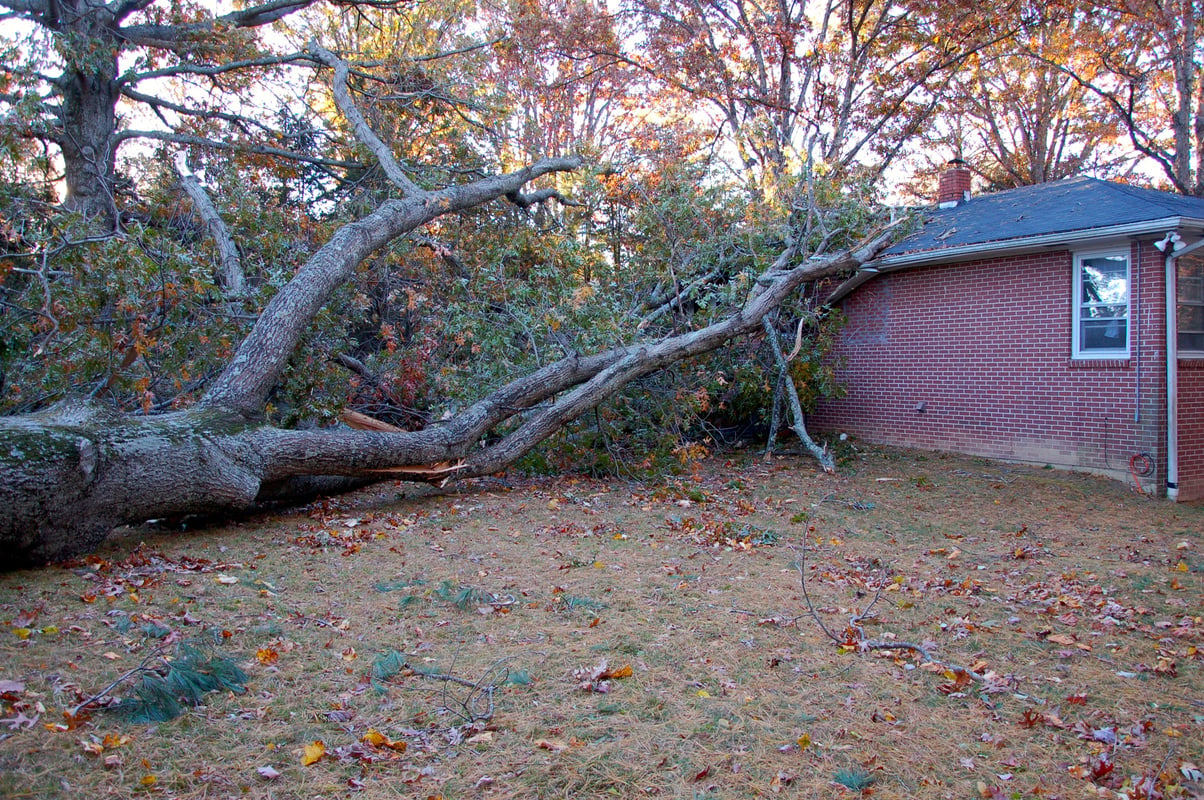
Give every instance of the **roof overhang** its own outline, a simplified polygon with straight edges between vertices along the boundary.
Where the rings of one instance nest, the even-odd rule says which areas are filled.
[[[1162,218],[1102,227],[964,245],[885,256],[867,262],[852,276],[835,288],[828,298],[829,303],[837,302],[878,274],[922,266],[932,266],[976,259],[1000,257],[1057,249],[1071,249],[1118,240],[1194,228],[1204,236],[1204,219],[1177,215]]]

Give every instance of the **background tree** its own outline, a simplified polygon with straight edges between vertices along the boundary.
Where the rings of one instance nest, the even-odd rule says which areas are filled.
[[[975,50],[1001,37],[1007,10],[957,4],[924,4],[885,0],[787,0],[766,4],[732,0],[657,0],[629,4],[625,10],[633,29],[646,31],[646,44],[632,60],[706,109],[727,136],[736,159],[730,165],[731,173],[764,188],[749,187],[761,194],[811,161],[829,175],[878,177],[920,132],[955,69]]]
[[[1047,58],[1049,63],[1070,76],[1106,104],[1115,122],[1124,130],[1133,148],[1157,166],[1171,188],[1186,195],[1204,196],[1204,97],[1201,80],[1201,4],[1196,0],[1125,0],[1072,7],[1081,21],[1076,40],[1080,57],[1074,64]]]
[[[1106,101],[1073,76],[1095,79],[1095,55],[1083,44],[1100,36],[1099,24],[1086,14],[1055,7],[1028,11],[1014,36],[995,42],[968,57],[951,80],[939,106],[920,140],[925,143],[909,185],[913,195],[926,197],[951,154],[963,158],[980,177],[988,191],[1018,187],[1085,174],[1105,178],[1128,174],[1135,162],[1135,154],[1126,144],[1123,130]]]
[[[117,173],[118,150],[128,141],[149,137],[191,144],[206,139],[176,130],[139,130],[123,126],[118,104],[139,106],[163,119],[221,121],[256,142],[248,147],[260,153],[283,153],[270,125],[246,115],[229,113],[253,78],[263,78],[263,71],[291,60],[267,52],[258,45],[251,31],[311,5],[317,0],[273,0],[217,17],[198,4],[158,4],[151,0],[7,0],[0,5],[6,11],[0,18],[27,22],[29,30],[13,45],[23,56],[0,65],[8,81],[1,99],[15,112],[3,115],[6,136],[36,139],[56,148],[62,161],[66,209],[113,224],[117,217],[118,194],[124,189]],[[190,93],[185,103],[152,92],[166,80],[204,80],[208,90]],[[226,149],[239,147],[239,136],[206,143]]]

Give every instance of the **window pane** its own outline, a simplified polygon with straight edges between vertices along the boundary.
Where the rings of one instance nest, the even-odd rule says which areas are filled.
[[[1127,304],[1129,295],[1127,259],[1122,256],[1098,256],[1081,259],[1081,302],[1085,304],[1098,303]]]
[[[1204,277],[1189,275],[1180,275],[1178,286],[1179,302],[1185,302],[1204,303]]]
[[[1124,350],[1127,346],[1127,323],[1124,319],[1116,320],[1083,320],[1080,326],[1080,350]]]
[[[1178,347],[1180,351],[1204,351],[1204,333],[1191,333],[1180,331],[1178,335]]]
[[[1188,332],[1204,332],[1204,305],[1180,305],[1178,308],[1178,330]]]
[[[1127,316],[1128,306],[1098,305],[1092,306],[1084,306],[1082,310],[1082,315],[1084,319],[1123,319]]]
[[[1129,258],[1122,251],[1108,254],[1080,255],[1075,260],[1077,291],[1074,307],[1076,335],[1073,351],[1075,356],[1100,357],[1125,357],[1129,348],[1129,336],[1128,323],[1130,295]]]

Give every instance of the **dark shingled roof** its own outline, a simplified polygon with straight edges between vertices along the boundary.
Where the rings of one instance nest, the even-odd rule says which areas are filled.
[[[1204,199],[1190,197],[1085,177],[1064,180],[973,197],[970,201],[949,209],[935,209],[925,212],[925,224],[921,230],[880,254],[881,258],[1054,234],[1076,232],[1180,216],[1204,220]]]

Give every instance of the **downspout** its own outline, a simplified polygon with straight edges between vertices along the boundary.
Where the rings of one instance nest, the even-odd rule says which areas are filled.
[[[1159,250],[1171,249],[1165,260],[1165,282],[1166,380],[1167,460],[1166,492],[1169,500],[1176,501],[1178,494],[1178,366],[1177,343],[1177,275],[1175,251],[1183,246],[1168,233],[1167,239],[1160,243]]]
[[[1133,350],[1135,363],[1134,400],[1134,414],[1133,421],[1135,425],[1141,423],[1141,397],[1142,335],[1143,327],[1140,315],[1143,305],[1139,305],[1139,300],[1144,301],[1143,297],[1139,297],[1140,278],[1143,274],[1141,242],[1139,238],[1136,242],[1136,267],[1133,271],[1132,288],[1132,303],[1133,307],[1132,324],[1133,337],[1135,341]]]

